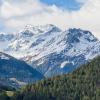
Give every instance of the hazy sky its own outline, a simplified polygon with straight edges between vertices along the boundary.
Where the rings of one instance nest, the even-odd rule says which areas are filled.
[[[100,0],[0,0],[0,31],[2,32],[6,32],[10,33],[12,32],[16,32],[22,28],[24,28],[27,24],[36,25],[50,24],[54,24],[59,27],[63,29],[67,29],[70,27],[82,28],[88,30],[92,31],[99,39],[100,37]]]

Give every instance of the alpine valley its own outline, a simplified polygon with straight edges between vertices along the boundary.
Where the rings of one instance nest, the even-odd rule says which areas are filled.
[[[45,77],[51,77],[57,75],[73,72],[76,69],[81,65],[91,61],[93,58],[100,55],[100,42],[90,31],[81,29],[71,28],[67,30],[62,30],[54,25],[48,24],[49,25],[35,26],[27,25],[26,27],[15,34],[0,33],[0,52],[1,50],[0,57],[0,75],[1,79],[0,80],[6,80],[8,84],[15,86],[19,86],[24,84],[31,83],[44,78]]]

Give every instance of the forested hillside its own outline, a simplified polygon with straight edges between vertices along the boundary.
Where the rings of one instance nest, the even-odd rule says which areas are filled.
[[[58,76],[51,78],[43,80],[37,83],[32,85],[28,85],[19,93],[20,92],[15,93],[15,94],[13,98],[15,100],[100,100],[100,57],[97,57],[87,64],[86,64],[82,66],[78,69],[72,73],[70,74]]]

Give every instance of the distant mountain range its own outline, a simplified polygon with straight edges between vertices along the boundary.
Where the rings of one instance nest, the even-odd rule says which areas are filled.
[[[53,25],[49,24],[50,25],[36,26],[27,26],[23,29],[18,32],[19,33],[13,34],[7,34],[1,33],[0,36],[0,48],[2,52],[4,52],[24,61],[29,64],[29,69],[31,65],[34,70],[34,68],[41,73],[46,77],[49,77],[60,74],[72,72],[74,70],[82,64],[83,64],[89,61],[100,54],[100,42],[90,31],[79,29],[73,28],[72,30],[71,28],[67,30],[64,31],[57,27]],[[26,70],[28,67],[24,69]],[[24,73],[28,74],[27,72]]]

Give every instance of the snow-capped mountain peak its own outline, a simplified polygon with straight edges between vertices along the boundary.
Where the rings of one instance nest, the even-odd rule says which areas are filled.
[[[14,36],[13,40],[8,42],[7,47],[4,49],[3,50],[13,56],[22,59],[34,67],[46,76],[50,76],[52,75],[64,73],[69,72],[73,70],[78,66],[88,61],[89,59],[90,58],[97,56],[97,54],[99,54],[100,47],[100,43],[98,39],[89,31],[80,29],[73,28],[63,31],[54,25],[50,24],[48,25],[34,26],[28,25],[18,33]],[[97,49],[94,48],[96,47]]]
[[[67,39],[69,43],[70,41],[72,43],[77,42],[75,43],[79,42],[84,39],[84,41],[90,42],[94,42],[98,41],[96,37],[89,31],[78,29],[75,28],[71,29],[71,27],[68,31]]]
[[[28,36],[28,35],[31,36],[35,34],[47,33],[50,32],[48,33],[53,32],[60,32],[62,30],[57,27],[51,24],[48,24],[46,25],[34,26],[30,25],[26,25],[24,29],[20,31],[19,30],[19,34],[22,34]]]

